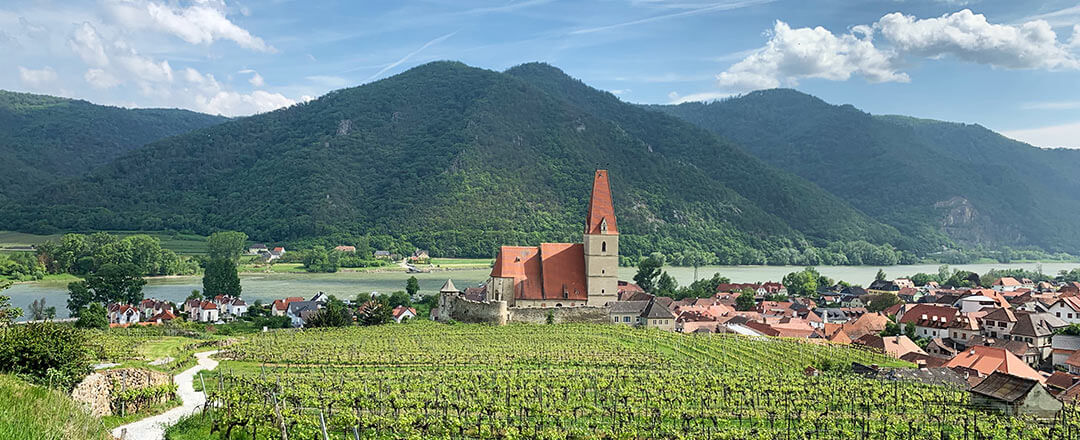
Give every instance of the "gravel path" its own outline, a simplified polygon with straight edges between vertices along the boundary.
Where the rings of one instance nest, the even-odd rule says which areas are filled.
[[[163,439],[166,428],[176,423],[182,418],[194,413],[205,401],[204,393],[194,391],[193,384],[198,372],[204,370],[212,370],[218,365],[217,361],[209,358],[218,352],[214,350],[195,354],[198,362],[195,366],[176,375],[174,380],[178,387],[177,392],[182,404],[178,407],[161,414],[153,416],[125,425],[119,426],[112,431],[112,435],[122,440],[156,440]]]

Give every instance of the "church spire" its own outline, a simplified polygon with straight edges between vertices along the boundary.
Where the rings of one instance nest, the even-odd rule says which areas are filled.
[[[594,180],[586,221],[585,234],[618,234],[609,184],[608,174],[607,170],[597,170],[594,176]]]

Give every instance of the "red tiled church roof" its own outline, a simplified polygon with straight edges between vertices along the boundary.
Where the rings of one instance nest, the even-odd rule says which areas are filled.
[[[491,277],[502,278],[514,278],[514,299],[543,299],[543,285],[540,248],[533,246],[502,246],[500,250],[491,273]]]
[[[585,234],[601,234],[601,223],[606,220],[608,234],[618,234],[609,184],[607,170],[597,170],[594,179],[592,192],[589,207],[587,212]]]
[[[584,261],[583,244],[551,243],[543,243],[541,247],[541,257],[544,299],[556,299],[587,300],[586,280],[584,268]]]

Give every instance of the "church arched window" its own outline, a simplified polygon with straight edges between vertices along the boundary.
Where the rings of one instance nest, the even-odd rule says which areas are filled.
[[[601,251],[606,253],[607,251],[606,241],[605,241],[603,242],[602,243],[602,247]]]

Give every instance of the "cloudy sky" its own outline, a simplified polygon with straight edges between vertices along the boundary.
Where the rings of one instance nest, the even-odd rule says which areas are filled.
[[[1035,145],[1080,147],[1080,1],[849,0],[566,0],[287,1],[283,0],[4,0],[0,6],[0,89],[52,94],[129,107],[176,107],[232,116],[262,112],[389,76],[425,62],[449,59],[499,71],[529,61],[546,61],[593,86],[640,104],[716,99],[762,88],[793,87],[837,104],[849,103],[867,111],[981,124]]]

